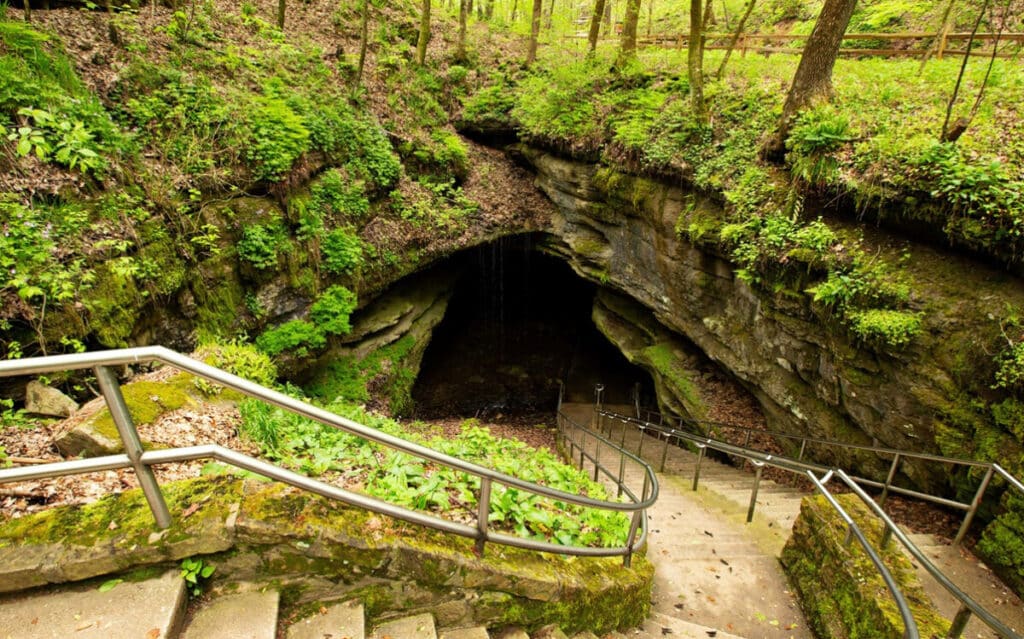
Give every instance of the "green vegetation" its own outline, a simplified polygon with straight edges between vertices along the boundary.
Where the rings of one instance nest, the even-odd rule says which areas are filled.
[[[265,331],[256,339],[256,346],[262,351],[270,355],[278,355],[286,351],[297,357],[305,357],[327,345],[328,336],[347,334],[351,329],[349,318],[357,303],[355,294],[341,286],[331,286],[310,307],[310,320],[293,320]]]
[[[186,583],[186,587],[191,597],[197,597],[201,595],[204,589],[205,583],[213,574],[215,570],[215,566],[205,563],[203,559],[193,557],[182,560],[180,573],[182,578]]]
[[[301,472],[364,487],[366,493],[409,508],[448,513],[447,517],[470,516],[475,513],[480,479],[372,443],[251,399],[241,403],[243,433],[262,445],[267,456]],[[493,437],[488,431],[470,422],[464,424],[461,434],[451,438],[423,436],[398,423],[342,402],[333,402],[328,409],[350,419],[427,446],[446,454],[563,491],[607,498],[603,487],[589,480],[585,472],[561,463],[552,452],[530,448],[521,442]],[[511,488],[496,486],[492,498],[490,520],[497,529],[565,544],[602,546],[624,544],[629,522],[626,517],[617,513],[582,508],[545,499]],[[526,466],[520,462],[527,454],[533,462]]]

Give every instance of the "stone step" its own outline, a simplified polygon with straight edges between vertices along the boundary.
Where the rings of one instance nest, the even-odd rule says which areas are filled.
[[[198,610],[182,635],[183,639],[275,639],[277,626],[279,595],[277,591],[244,590],[241,592],[218,596]]]
[[[371,639],[437,639],[434,619],[431,614],[425,613],[390,621],[377,626],[370,635]]]
[[[66,639],[139,639],[147,637],[171,637],[175,635],[183,619],[187,597],[184,583],[177,569],[171,569],[158,577],[136,582],[125,581],[104,592],[99,590],[104,581],[94,580],[84,584],[60,587],[45,591],[4,597],[0,601],[0,639]]]
[[[314,615],[295,622],[288,627],[286,635],[287,639],[365,639],[364,608],[360,602],[354,600],[327,605]]]
[[[490,639],[490,635],[485,627],[480,626],[476,627],[448,630],[440,632],[439,639]]]
[[[643,630],[653,636],[661,638],[668,637],[675,639],[743,639],[742,637],[720,630],[692,623],[667,615],[655,612],[644,623]]]

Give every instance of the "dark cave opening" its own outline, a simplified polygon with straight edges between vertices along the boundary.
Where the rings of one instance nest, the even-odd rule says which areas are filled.
[[[559,379],[566,383],[565,401],[592,402],[596,383],[605,385],[605,403],[631,403],[633,390],[639,388],[641,400],[651,404],[654,394],[653,380],[645,370],[634,365],[600,333],[590,317],[597,286],[578,276],[564,261],[538,250],[543,234],[510,236],[463,252],[451,258],[460,276],[443,321],[436,328],[424,356],[413,394],[417,417],[506,415],[553,411],[557,403]]]

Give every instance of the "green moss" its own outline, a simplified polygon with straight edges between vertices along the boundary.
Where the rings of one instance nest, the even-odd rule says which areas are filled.
[[[192,375],[178,374],[164,381],[157,382],[147,381],[135,382],[122,386],[121,390],[133,420],[137,425],[153,423],[156,419],[165,414],[196,403],[189,393],[194,388]],[[116,441],[120,439],[112,417],[108,409],[104,407],[90,421],[92,428],[105,437]]]
[[[848,546],[845,542],[847,529],[845,523],[824,497],[815,495],[805,498],[791,537],[783,550],[781,561],[795,588],[804,612],[816,635],[824,639],[898,639],[903,636],[904,627],[897,606],[873,564],[856,541]],[[879,553],[908,602],[922,636],[944,636],[949,624],[938,613],[923,590],[909,561],[893,544]],[[870,540],[879,540],[883,528],[855,495],[838,495],[837,499]]]
[[[706,416],[707,408],[690,376],[691,372],[683,366],[670,344],[660,343],[643,348],[642,355],[662,378],[671,385],[676,394],[684,403],[694,419],[702,419]]]
[[[339,399],[346,402],[365,403],[371,399],[371,385],[375,392],[386,399],[392,414],[397,415],[407,414],[412,408],[411,390],[415,380],[415,373],[406,363],[419,345],[413,335],[409,334],[394,342],[373,351],[361,359],[352,356],[332,360],[305,389],[313,396],[328,402],[332,402]]]
[[[101,344],[108,347],[126,347],[134,327],[139,319],[144,301],[132,277],[116,273],[107,266],[103,266],[96,269],[96,283],[84,294],[82,302],[89,313],[90,326]]]
[[[136,489],[105,497],[95,502],[81,506],[57,508],[0,523],[0,547],[4,546],[55,543],[79,546],[89,546],[99,543],[110,543],[113,549],[131,549],[139,544],[148,543],[149,536],[156,530],[155,520],[141,490]],[[159,543],[178,541],[197,534],[212,520],[219,528],[227,517],[231,504],[236,503],[241,495],[241,483],[223,478],[202,478],[194,480],[167,483],[160,486],[175,523]],[[185,519],[180,515],[193,505],[201,506]]]

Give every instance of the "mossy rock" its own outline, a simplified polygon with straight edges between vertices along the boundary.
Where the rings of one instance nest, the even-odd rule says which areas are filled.
[[[804,497],[799,517],[781,556],[781,562],[795,589],[802,608],[816,635],[822,639],[899,639],[903,637],[904,625],[896,604],[871,560],[856,541],[846,545],[847,526],[822,495]],[[925,593],[910,561],[892,544],[880,554],[907,601],[922,637],[945,636],[950,623],[941,617]],[[883,526],[854,494],[836,495],[837,500],[870,540],[880,540]]]
[[[134,423],[138,426],[152,423],[165,414],[187,407],[198,406],[205,398],[194,382],[194,376],[178,373],[163,381],[137,381],[122,386],[121,390]],[[89,457],[107,455],[123,452],[124,448],[111,414],[105,405],[54,442],[62,455],[67,458],[80,456]],[[235,401],[240,397],[237,393],[227,392],[218,396],[219,401]],[[143,447],[149,449],[153,446],[144,440]]]
[[[279,590],[286,608],[303,611],[318,602],[360,597],[373,617],[441,610],[446,622],[473,625],[516,624],[534,628],[553,623],[570,630],[607,631],[639,625],[649,612],[653,567],[640,552],[634,556],[631,569],[623,566],[621,558],[572,558],[490,544],[482,557],[475,554],[473,540],[420,527],[277,484],[206,477],[161,485],[174,521],[169,530],[157,531],[141,490],[131,490],[82,507],[63,507],[0,523],[0,593],[128,571],[197,555],[216,568],[210,585],[224,589],[243,580]]]

